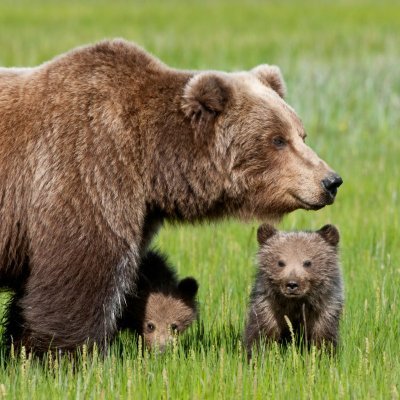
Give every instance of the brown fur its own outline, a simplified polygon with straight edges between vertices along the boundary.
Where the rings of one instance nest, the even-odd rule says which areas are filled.
[[[321,346],[324,342],[335,347],[338,341],[339,327],[339,321],[343,305],[343,287],[338,258],[338,251],[339,233],[334,226],[328,225],[315,232],[279,232],[269,225],[262,225],[258,231],[258,239],[260,246],[258,257],[259,261],[259,267],[254,287],[251,296],[250,308],[245,333],[245,345],[250,356],[253,345],[258,342],[260,338],[282,342],[291,339],[291,334],[285,315],[292,325],[293,333],[298,337],[303,334],[303,341]]]
[[[134,290],[135,277],[140,260],[164,219],[192,222],[229,216],[265,218],[277,218],[298,208],[317,209],[333,202],[335,193],[325,190],[322,180],[332,175],[332,171],[304,142],[304,128],[295,113],[275,91],[284,86],[277,69],[265,66],[259,71],[236,73],[179,71],[168,67],[135,45],[120,39],[76,49],[36,68],[0,70],[0,285],[14,288],[19,291],[17,302],[19,328],[11,333],[19,343],[42,350],[52,347],[72,349],[84,342],[106,344],[116,331],[116,321],[122,310],[125,296]]]
[[[198,285],[194,278],[186,278],[179,282],[174,271],[168,263],[165,257],[155,251],[149,251],[140,264],[137,283],[137,294],[128,296],[124,313],[118,324],[120,329],[128,328],[136,332],[143,337],[145,345],[150,349],[154,348],[163,351],[170,342],[179,334],[183,333],[198,316],[198,308],[196,300]]]

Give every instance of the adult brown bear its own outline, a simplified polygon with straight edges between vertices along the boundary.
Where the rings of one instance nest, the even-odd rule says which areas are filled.
[[[40,351],[52,348],[70,349],[85,342],[104,344],[116,331],[116,319],[124,306],[125,295],[134,290],[136,267],[163,219],[193,222],[227,216],[264,219],[277,218],[298,208],[317,209],[332,203],[341,180],[304,142],[305,132],[301,122],[291,107],[283,101],[284,83],[277,67],[262,65],[248,72],[229,73],[212,71],[198,72],[179,71],[168,67],[135,45],[120,39],[77,49],[35,69],[0,69],[0,284],[18,291],[11,305],[7,332],[15,342]]]

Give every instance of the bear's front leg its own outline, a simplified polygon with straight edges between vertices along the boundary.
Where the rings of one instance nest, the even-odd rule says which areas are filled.
[[[311,335],[310,333],[311,344],[319,348],[326,347],[330,350],[335,350],[338,343],[339,335],[339,317],[340,319],[339,311],[336,313],[327,311],[320,314],[313,324],[311,328]]]
[[[74,243],[55,241],[53,247],[50,243],[32,256],[31,273],[26,284],[23,295],[17,300],[24,328],[18,332],[17,343],[37,352],[42,352],[49,349],[72,350],[85,343],[89,345],[95,343],[103,350],[116,331],[116,320],[124,306],[126,294],[132,290],[135,282],[136,266],[138,262],[134,251],[123,243],[102,241],[93,234]]]
[[[263,302],[262,304],[253,304],[250,309],[248,319],[245,330],[245,344],[247,351],[248,359],[250,359],[252,355],[252,351],[254,347],[259,345],[261,340],[263,339],[267,341],[279,341],[281,333],[280,327],[272,310],[267,302]]]

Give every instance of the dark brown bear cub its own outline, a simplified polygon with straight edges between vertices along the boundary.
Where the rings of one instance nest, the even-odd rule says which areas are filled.
[[[147,348],[164,351],[168,344],[172,342],[174,337],[186,330],[197,317],[198,311],[196,296],[198,289],[198,282],[193,278],[189,277],[178,281],[175,271],[169,264],[166,257],[155,251],[149,251],[142,261],[139,270],[136,295],[127,296],[127,305],[123,315],[119,322],[119,329],[131,329],[141,335]]]
[[[258,230],[257,236],[260,247],[258,255],[259,266],[254,287],[252,291],[247,325],[245,331],[245,342],[247,350],[250,357],[253,345],[262,338],[283,342],[290,340],[291,336],[288,319],[297,338],[302,336],[305,343],[320,346],[324,343],[335,347],[338,340],[339,321],[343,306],[343,286],[338,257],[339,232],[333,225],[327,225],[314,232],[280,232],[269,225],[262,225]]]

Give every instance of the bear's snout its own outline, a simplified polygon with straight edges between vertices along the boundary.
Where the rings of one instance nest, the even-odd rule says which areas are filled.
[[[283,293],[286,297],[296,297],[302,294],[301,286],[298,280],[294,280],[292,279],[288,281],[284,282]]]
[[[297,291],[299,287],[298,283],[295,281],[290,281],[286,284],[286,288],[290,294],[291,291],[292,293],[293,291],[293,293]]]
[[[282,294],[286,297],[292,298],[295,297],[301,297],[306,296],[309,290],[309,281],[305,278],[292,276],[285,279],[281,282],[280,289]]]
[[[343,182],[342,178],[337,174],[336,173],[332,173],[326,177],[322,180],[322,184],[326,192],[328,193],[332,200],[335,198],[337,191],[338,188]]]

